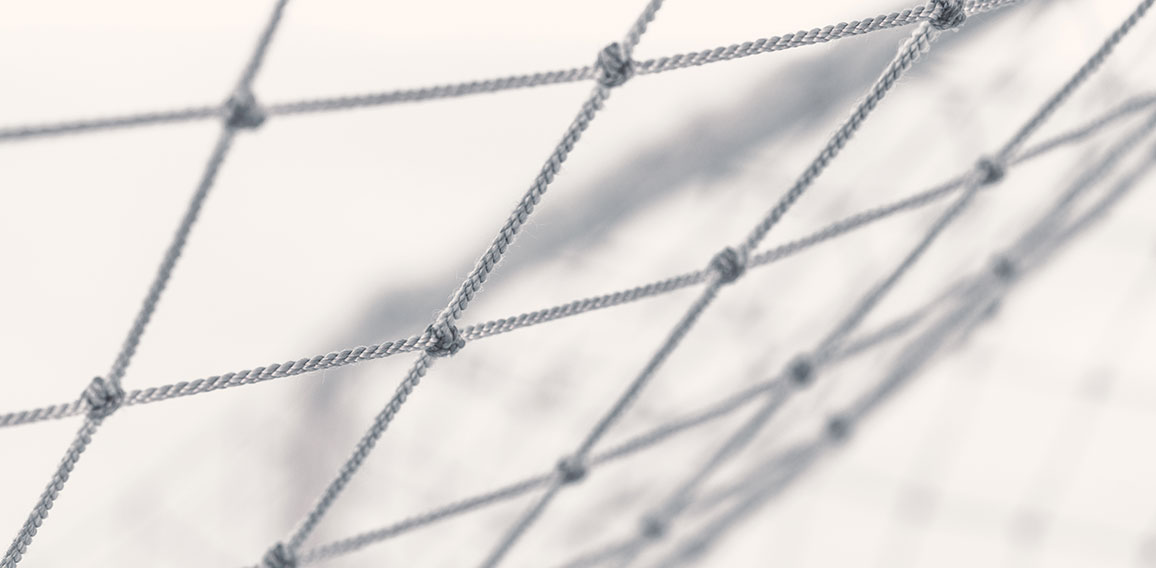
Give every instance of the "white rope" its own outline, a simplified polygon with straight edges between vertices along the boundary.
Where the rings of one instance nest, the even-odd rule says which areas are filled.
[[[588,65],[578,67],[427,87],[403,89],[383,92],[270,103],[265,110],[269,116],[285,116],[417,102],[591,80],[597,76],[597,66]],[[931,18],[933,8],[931,3],[901,11],[742,43],[636,62],[634,66],[637,74],[647,75],[812,45],[920,23]],[[221,105],[205,105],[183,109],[152,111],[136,114],[42,124],[13,126],[0,128],[0,142],[56,135],[91,132],[130,127],[192,121],[218,117],[227,110]],[[974,0],[965,3],[968,15],[990,11],[1020,1],[1016,0]]]
[[[653,539],[689,504],[698,485],[756,434],[796,386],[810,383],[818,367],[861,352],[910,328],[926,314],[919,312],[855,343],[846,340],[981,189],[1000,180],[1008,167],[1094,133],[1114,121],[1155,104],[1156,96],[1138,98],[1085,126],[1021,152],[1024,143],[1100,65],[1156,0],[1145,0],[1058,92],[1046,101],[992,158],[983,160],[966,175],[909,198],[846,218],[806,237],[758,254],[755,249],[841,150],[878,103],[943,30],[958,27],[968,16],[1012,4],[1016,0],[937,0],[901,12],[719,48],[635,62],[632,52],[663,2],[650,0],[622,40],[601,50],[594,65],[558,71],[370,95],[260,105],[251,90],[288,0],[278,0],[232,93],[223,104],[66,123],[0,129],[0,141],[39,136],[219,117],[222,129],[203,174],[109,373],[95,378],[77,401],[0,416],[0,427],[83,414],[87,416],[48,485],[0,563],[0,568],[14,568],[21,560],[102,420],[124,407],[280,378],[413,351],[423,352],[320,498],[285,542],[272,545],[261,564],[268,568],[287,568],[344,554],[417,528],[540,489],[546,489],[492,551],[483,566],[496,566],[563,488],[585,477],[591,466],[626,457],[759,400],[765,405],[674,493],[642,536]],[[423,100],[592,79],[596,86],[524,195],[470,273],[426,331],[405,339],[201,379],[124,392],[121,383],[238,130],[255,128],[272,116]],[[551,185],[571,151],[614,89],[636,75],[652,74],[815,44],[913,24],[920,24],[861,102],[794,184],[737,247],[720,250],[705,269],[634,288],[459,329],[457,323]],[[635,379],[574,451],[552,471],[388,526],[302,552],[298,552],[437,358],[456,354],[467,342],[704,283],[706,287]],[[961,193],[902,262],[852,309],[810,356],[797,359],[773,380],[748,388],[699,413],[671,422],[600,453],[592,450],[637,396],[724,286],[741,277],[751,267],[765,265],[900,212],[916,209],[957,192]],[[1123,184],[1083,216],[1061,228],[1056,221],[1078,195],[1076,189],[1063,196],[1048,219],[1025,237],[1011,256],[1025,262],[1041,259],[1097,219],[1129,189]],[[779,461],[775,488],[756,487],[764,496],[781,490],[806,468],[831,439],[841,437],[912,373],[903,365],[889,380],[829,424],[826,441]],[[1105,173],[1120,155],[1139,141],[1139,134],[1080,182],[1086,187]],[[629,543],[612,553],[628,562],[643,548]],[[718,533],[709,529],[695,546],[698,551]],[[1009,264],[1001,283],[1017,274],[1021,264]],[[962,326],[959,321],[950,320],[951,332]],[[964,313],[975,322],[972,305]],[[1156,125],[1156,115],[1144,127]]]

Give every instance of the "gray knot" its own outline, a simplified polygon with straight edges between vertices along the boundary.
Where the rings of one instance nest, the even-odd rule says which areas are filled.
[[[655,540],[662,538],[666,533],[668,528],[667,523],[656,515],[647,515],[642,519],[641,528],[641,532],[644,537],[648,539]]]
[[[453,324],[446,321],[441,321],[429,326],[427,330],[434,340],[426,350],[428,354],[434,357],[452,356],[458,352],[465,344],[465,340],[461,337],[459,329]]]
[[[619,43],[611,43],[599,52],[596,62],[598,72],[597,79],[599,83],[606,87],[616,87],[624,83],[634,75],[634,62],[625,55]]]
[[[1006,172],[1004,164],[992,158],[986,156],[979,159],[976,165],[976,169],[980,172],[980,185],[989,185],[999,182],[1004,176]]]
[[[787,371],[790,378],[794,383],[800,386],[808,386],[812,382],[814,375],[814,363],[809,356],[799,355],[789,363]]]
[[[929,20],[931,25],[940,31],[951,29],[959,26],[965,21],[966,17],[962,0],[933,0],[931,4],[937,8],[936,14]]]
[[[575,457],[571,456],[560,459],[557,464],[556,468],[564,484],[570,484],[581,480],[587,475],[587,466],[583,461]]]
[[[722,284],[728,284],[738,279],[746,271],[747,258],[746,254],[742,253],[731,247],[727,247],[715,255],[710,262],[710,267],[720,275],[719,282]]]
[[[282,543],[278,543],[268,550],[262,559],[261,568],[297,568],[297,559],[294,553]]]
[[[1018,271],[1015,262],[1007,256],[999,255],[993,260],[991,269],[993,274],[1002,281],[1010,281],[1015,277]]]
[[[247,90],[239,90],[231,95],[225,104],[224,113],[226,124],[232,128],[241,129],[254,129],[262,125],[266,119],[266,115],[263,109],[259,106],[251,92]]]
[[[95,419],[103,419],[116,410],[124,400],[125,394],[120,386],[97,376],[90,383],[83,393],[83,399],[89,405],[88,416]]]
[[[839,415],[836,415],[829,418],[826,427],[827,436],[832,440],[837,441],[843,441],[850,435],[850,424],[847,419]]]

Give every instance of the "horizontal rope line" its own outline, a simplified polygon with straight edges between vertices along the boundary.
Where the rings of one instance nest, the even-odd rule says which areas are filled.
[[[654,74],[826,42],[915,24],[929,19],[935,10],[931,3],[893,13],[736,44],[635,62],[636,74]],[[413,88],[366,94],[309,99],[269,104],[265,109],[269,116],[283,116],[432,100],[582,81],[594,79],[598,72],[593,65],[574,68],[419,88]],[[35,125],[25,125],[0,128],[0,141],[73,133],[216,118],[225,112],[223,105],[206,105],[191,108]],[[1016,0],[973,0],[965,3],[965,12],[972,14],[993,10],[1020,1]]]
[[[555,474],[551,471],[526,478],[499,488],[415,515],[385,527],[321,545],[302,553],[299,558],[302,563],[311,563],[346,554],[424,526],[518,497],[545,486]],[[600,465],[624,458],[657,445],[676,435],[732,414],[757,400],[759,396],[779,386],[779,381],[769,380],[745,388],[699,411],[668,422],[642,434],[633,437],[591,457],[590,466]],[[834,362],[852,357],[902,334],[926,317],[929,310],[925,307],[898,319],[865,336],[835,356]]]
[[[424,350],[434,342],[428,332],[399,340],[358,347],[302,359],[155,387],[130,391],[126,395],[125,405],[137,405],[246,385],[383,358],[396,354]],[[592,311],[616,306],[669,293],[706,282],[711,274],[710,270],[699,270],[633,288],[466,327],[460,331],[468,342]],[[962,185],[965,177],[959,176],[931,189],[880,207],[849,216],[806,236],[752,256],[749,267],[764,266],[891,216],[928,205],[953,193]],[[1040,157],[1050,151],[1085,138],[1122,119],[1156,104],[1156,93],[1133,98],[1093,121],[1029,148],[1010,162],[1009,166]],[[85,413],[84,401],[75,401],[0,415],[0,428],[69,417]]]

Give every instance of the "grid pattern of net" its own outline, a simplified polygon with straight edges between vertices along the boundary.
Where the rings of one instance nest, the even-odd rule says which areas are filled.
[[[674,551],[673,563],[697,554],[732,523],[784,489],[822,455],[844,440],[858,423],[926,363],[941,343],[982,323],[1009,288],[1102,215],[1152,167],[1156,159],[1145,161],[1090,207],[1075,213],[1072,203],[1096,184],[1156,128],[1156,113],[1122,139],[1067,190],[988,270],[964,278],[947,295],[855,340],[864,319],[984,189],[1000,182],[1008,169],[1088,136],[1115,122],[1155,106],[1156,95],[1141,95],[1076,129],[1030,147],[1024,144],[1069,96],[1092,75],[1156,0],[1145,0],[1109,35],[1098,50],[993,153],[979,158],[975,166],[931,189],[851,216],[775,248],[758,250],[763,240],[834,159],[902,75],[916,63],[942,33],[965,24],[968,16],[1015,4],[1016,0],[937,0],[899,12],[718,48],[636,62],[631,55],[663,3],[650,0],[621,40],[604,47],[590,66],[443,86],[262,105],[250,90],[289,0],[278,0],[232,93],[222,105],[0,129],[0,141],[192,120],[220,119],[220,133],[201,178],[110,371],[93,379],[75,401],[0,415],[0,428],[84,414],[84,421],[56,471],[0,563],[0,568],[14,568],[23,558],[83,452],[104,421],[121,408],[293,376],[409,352],[419,353],[397,390],[297,527],[282,541],[271,546],[260,564],[271,568],[297,566],[348,553],[432,523],[533,492],[539,495],[483,560],[482,566],[497,566],[547,509],[552,499],[601,464],[635,454],[693,428],[753,405],[757,410],[640,523],[637,536],[576,558],[566,566],[588,565],[611,558],[626,566],[691,507],[709,507],[728,496],[697,496],[703,482],[753,438],[792,394],[811,385],[825,368],[919,328],[880,382],[841,412],[830,416],[822,435],[776,456],[732,491],[742,501]],[[594,87],[519,203],[441,312],[424,331],[402,339],[156,387],[125,391],[122,380],[236,135],[278,116],[452,97],[576,81],[593,81]],[[538,205],[578,141],[613,92],[635,76],[671,71],[906,26],[915,26],[911,35],[802,174],[739,244],[722,248],[702,269],[636,287],[487,322],[461,326],[457,323]],[[433,364],[475,340],[691,287],[702,286],[699,296],[614,404],[553,470],[348,538],[306,549],[305,543]],[[867,292],[811,351],[800,354],[771,379],[608,449],[596,450],[600,440],[643,391],[652,376],[722,290],[754,267],[766,265],[886,218],[935,203],[954,197],[899,264]]]

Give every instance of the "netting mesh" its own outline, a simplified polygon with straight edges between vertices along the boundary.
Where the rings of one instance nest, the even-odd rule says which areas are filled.
[[[80,457],[105,420],[130,407],[335,368],[411,352],[418,354],[392,397],[292,531],[265,551],[261,566],[293,566],[332,559],[437,522],[528,495],[529,506],[510,519],[482,560],[483,566],[497,566],[548,512],[553,501],[608,463],[624,461],[694,430],[746,413],[746,418],[683,461],[676,483],[654,499],[625,535],[574,556],[566,565],[628,564],[650,556],[662,566],[695,561],[735,525],[805,476],[827,454],[842,447],[867,417],[937,355],[997,316],[1004,296],[1091,226],[1141,181],[1153,162],[1146,146],[1156,116],[1144,119],[1156,98],[1139,93],[1072,129],[1031,145],[1035,133],[1099,67],[1154,2],[1142,1],[1072,75],[1054,87],[1054,93],[1008,125],[1010,137],[930,189],[851,214],[815,232],[770,248],[762,243],[844,149],[884,98],[945,33],[967,25],[969,18],[1016,2],[942,0],[871,18],[682,55],[635,61],[633,53],[663,3],[652,0],[620,39],[599,51],[592,66],[437,87],[263,105],[252,87],[288,2],[276,5],[239,80],[223,104],[102,119],[0,129],[0,139],[17,140],[151,124],[216,119],[221,126],[207,165],[129,332],[109,371],[93,379],[76,400],[0,415],[0,426],[12,426],[83,415],[83,422],[59,467],[0,564],[12,568],[24,558]],[[593,89],[499,232],[444,306],[424,328],[400,339],[154,387],[127,389],[120,385],[237,134],[262,127],[279,116],[426,100],[576,81],[591,82]],[[702,259],[701,269],[613,292],[470,325],[458,324],[540,204],[576,145],[614,92],[631,87],[636,77],[899,28],[910,27],[906,40],[795,179],[782,182],[786,190],[741,238]],[[313,545],[311,537],[406,403],[439,361],[473,348],[476,340],[692,288],[699,294],[665,336],[655,348],[625,345],[648,359],[605,409],[586,417],[590,424],[565,441],[552,469],[368,532]],[[752,271],[892,217],[943,203],[948,203],[896,248],[902,252],[858,291],[845,293],[843,312],[806,334],[814,340],[779,361],[769,379],[737,390],[710,387],[693,410],[610,446],[602,440],[646,392],[646,387],[725,290],[744,281]],[[969,207],[1021,165],[1124,122],[1131,127],[1065,180],[1053,199],[1036,205],[1033,216],[978,269],[955,274],[945,293],[862,332],[879,305]],[[796,396],[819,388],[819,399],[832,397],[823,376],[842,362],[880,349],[889,355],[866,386],[829,407],[817,430],[782,436],[782,446],[715,482]],[[690,376],[716,372],[724,366],[710,363]],[[791,144],[805,155],[814,149],[801,141]],[[701,241],[726,243],[703,234]]]

